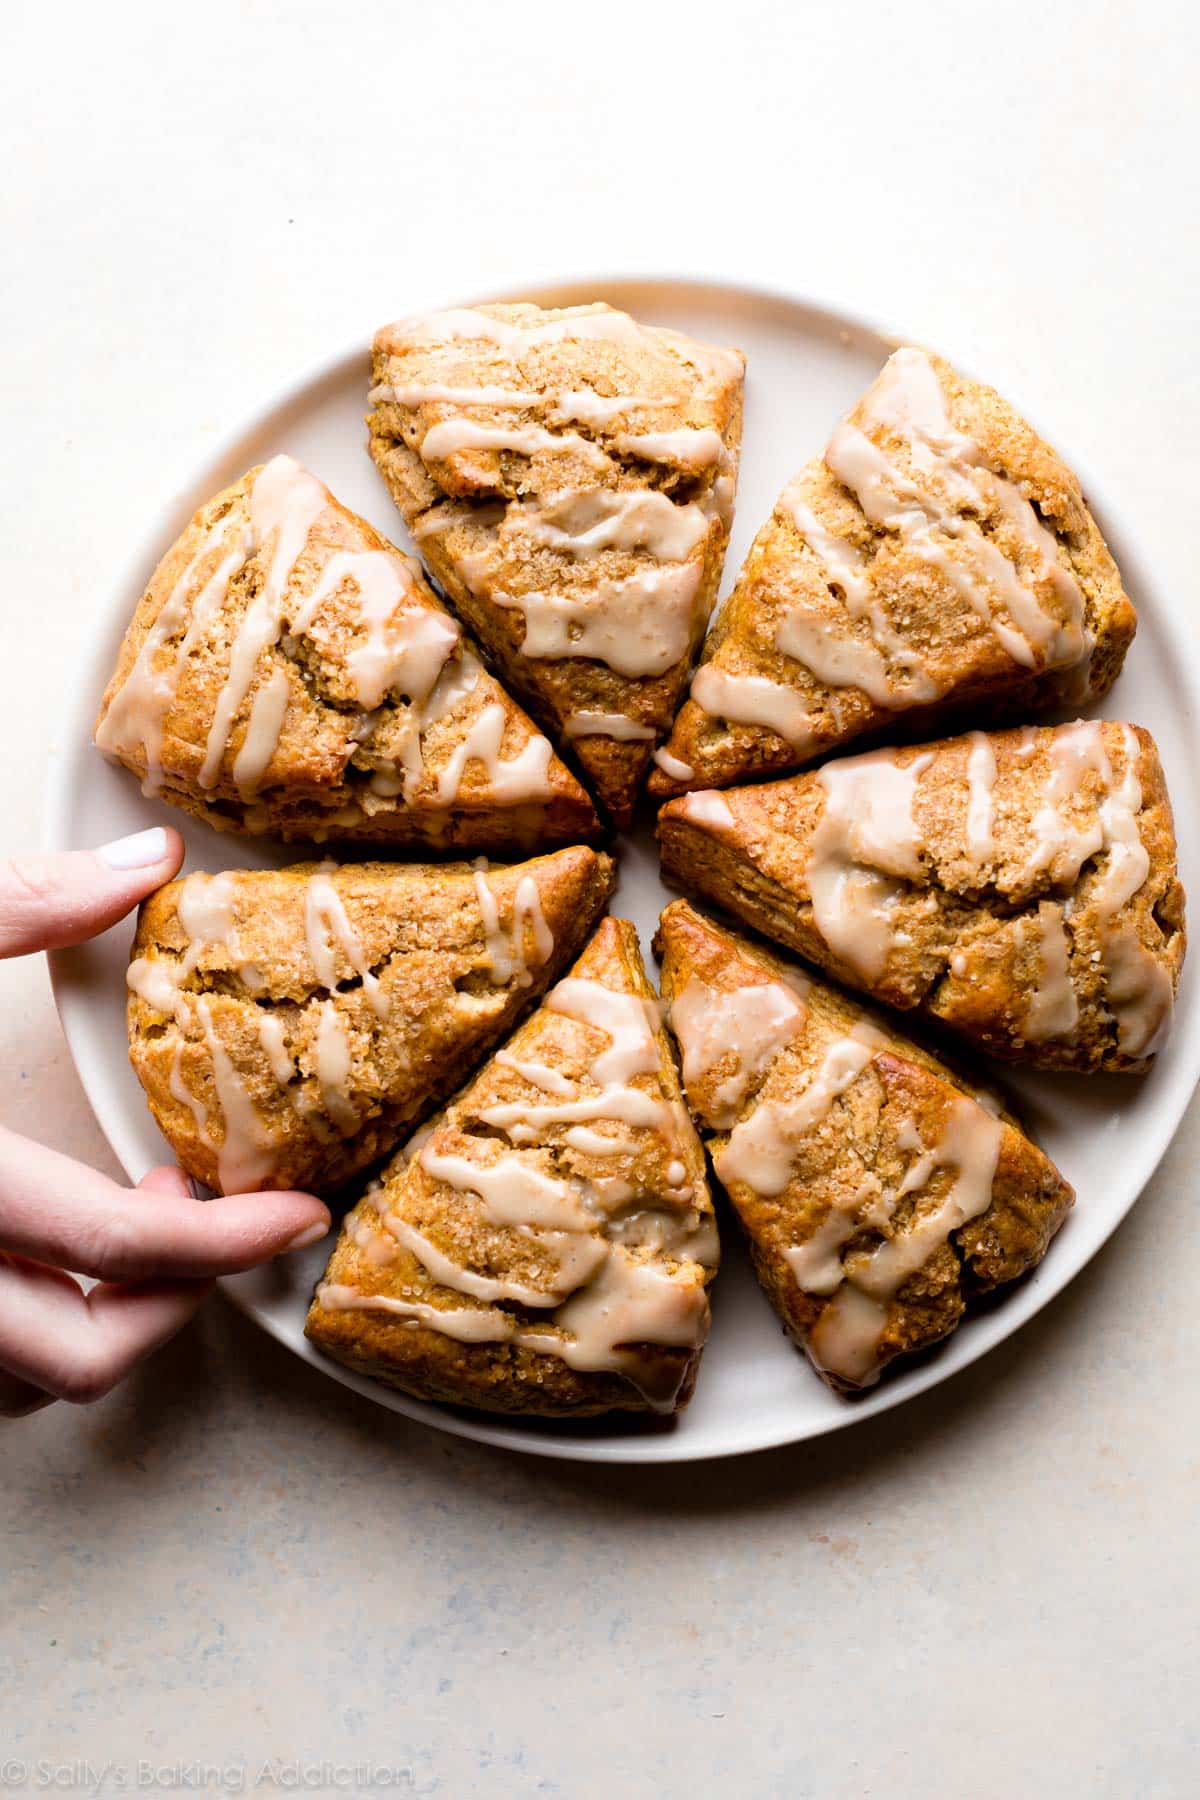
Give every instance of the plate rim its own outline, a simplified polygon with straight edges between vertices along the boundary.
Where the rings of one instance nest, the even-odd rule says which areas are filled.
[[[277,1342],[321,1373],[393,1412],[458,1437],[521,1453],[573,1461],[624,1464],[705,1461],[752,1454],[823,1438],[903,1405],[977,1363],[1037,1315],[1089,1265],[1136,1205],[1179,1129],[1200,1077],[1200,1020],[1199,1013],[1187,1037],[1172,1034],[1174,1078],[1156,1106],[1157,1129],[1139,1130],[1128,1195],[1074,1265],[1053,1257],[1042,1262],[987,1319],[976,1319],[971,1334],[832,1415],[796,1429],[785,1427],[714,1447],[671,1433],[571,1439],[554,1433],[555,1420],[516,1426],[484,1416],[466,1416],[420,1401],[320,1356],[303,1337],[298,1345],[279,1322],[240,1291],[246,1276],[224,1277],[219,1284],[227,1300]],[[105,589],[106,600],[83,635],[82,652],[65,696],[64,715],[72,728],[49,757],[39,839],[43,850],[67,850],[72,761],[82,752],[74,728],[93,714],[99,690],[96,683],[119,607],[140,587],[151,556],[157,560],[196,508],[182,497],[195,491],[200,474],[233,460],[237,448],[268,419],[343,376],[369,355],[369,339],[322,360],[258,402],[173,484]],[[887,344],[920,343],[828,297],[704,272],[665,275],[649,270],[540,279],[487,296],[499,302],[537,297],[542,304],[584,289],[630,302],[632,289],[686,290],[695,305],[707,293],[761,309],[764,304],[807,315],[836,331],[855,331]],[[1187,722],[1194,725],[1200,685],[1200,645],[1194,647],[1168,583],[1158,581],[1140,535],[1111,506],[1089,463],[1069,454],[1065,459],[1078,477],[1128,586],[1149,604],[1184,668],[1180,690]],[[130,1179],[135,1179],[118,1117],[98,1098],[77,1052],[73,1022],[79,1002],[66,952],[47,952],[53,1000],[76,1075],[105,1140]],[[1038,431],[1037,415],[1006,382],[1004,393]],[[955,358],[952,346],[949,359],[975,380],[970,360]],[[480,305],[477,297],[443,304]]]

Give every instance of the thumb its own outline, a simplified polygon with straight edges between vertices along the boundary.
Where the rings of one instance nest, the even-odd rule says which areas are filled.
[[[157,827],[122,838],[92,851],[20,856],[0,863],[0,958],[80,942],[109,928],[144,897],[175,875],[183,858],[182,840],[174,829]]]

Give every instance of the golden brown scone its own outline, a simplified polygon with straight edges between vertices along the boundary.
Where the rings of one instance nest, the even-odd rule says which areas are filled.
[[[655,745],[669,729],[713,604],[727,542],[741,433],[743,357],[640,323],[600,303],[546,311],[532,305],[491,305],[404,320],[379,330],[374,343],[370,447],[424,559],[460,615],[488,648],[505,680],[560,742],[568,742],[616,825],[625,827]]]
[[[998,723],[1088,702],[1107,691],[1119,672],[1137,622],[1117,569],[1070,469],[1000,396],[919,349],[899,349],[827,446],[789,485],[757,539],[709,643],[666,750],[679,766],[653,773],[649,791],[663,796],[796,768],[860,737],[903,725],[906,737],[924,736],[957,715],[961,723]]]
[[[755,1271],[785,1327],[830,1385],[844,1392],[870,1385],[893,1358],[925,1349],[955,1330],[974,1295],[1019,1277],[1039,1262],[1073,1202],[1072,1189],[998,1101],[846,996],[714,923],[681,900],[664,910],[657,938],[669,1021],[680,1048],[688,1104],[747,1234]]]
[[[994,1055],[1050,1069],[1142,1071],[1166,1035],[1185,949],[1184,910],[1170,804],[1154,741],[1140,726],[1080,720],[1070,725],[968,735],[928,745],[841,759],[812,772],[763,786],[687,795],[664,806],[658,826],[664,873],[762,932],[894,1007],[920,1010]]]
[[[459,626],[440,606],[416,566],[288,456],[276,456],[203,506],[158,566],[129,627],[97,721],[96,742],[144,779],[142,785],[218,828],[273,833],[285,838],[371,840],[435,848],[524,846],[589,838],[599,827],[590,799],[547,741],[481,664]]]
[[[420,1132],[351,1213],[308,1316],[307,1336],[336,1359],[419,1397],[503,1412],[583,1416],[614,1410],[676,1412],[689,1398],[709,1322],[706,1287],[717,1267],[718,1245],[703,1153],[682,1101],[677,1070],[631,924],[608,918],[566,978],[427,1131]]]
[[[306,864],[284,869],[193,875],[159,889],[142,907],[128,977],[130,1058],[157,1122],[185,1170],[219,1191],[337,1187],[383,1155],[459,1083],[576,954],[612,892],[612,861],[581,845],[516,865]]]

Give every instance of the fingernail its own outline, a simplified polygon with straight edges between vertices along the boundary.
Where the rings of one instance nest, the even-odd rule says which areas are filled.
[[[114,870],[123,871],[151,866],[163,860],[168,852],[168,842],[165,828],[157,827],[126,836],[98,848],[93,854]]]
[[[330,1229],[330,1223],[318,1221],[303,1230],[285,1245],[282,1253],[289,1253],[306,1248],[316,1243],[326,1236]]]

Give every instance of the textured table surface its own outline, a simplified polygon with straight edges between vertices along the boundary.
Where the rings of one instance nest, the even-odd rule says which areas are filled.
[[[1195,1211],[1196,1109],[1127,1225],[1054,1307],[984,1362],[915,1404],[820,1444],[709,1467],[631,1471],[550,1464],[487,1451],[406,1424],[300,1366],[219,1301],[124,1388],[87,1413],[60,1407],[3,1429],[0,1789],[123,1788],[578,1796],[1179,1795],[1194,1792],[1196,1645]],[[840,8],[445,5],[210,3],[201,8],[8,6],[0,23],[6,277],[0,295],[8,427],[0,450],[8,525],[5,700],[0,712],[3,849],[33,841],[64,681],[93,607],[145,518],[234,422],[288,380],[400,311],[462,293],[589,270],[710,271],[827,298],[950,351],[1037,402],[1038,418],[1083,456],[1189,605],[1200,415],[1196,376],[1197,24],[1183,4],[979,7],[950,0]],[[32,962],[0,970],[0,1117],[111,1170],[59,1035],[44,970]]]

